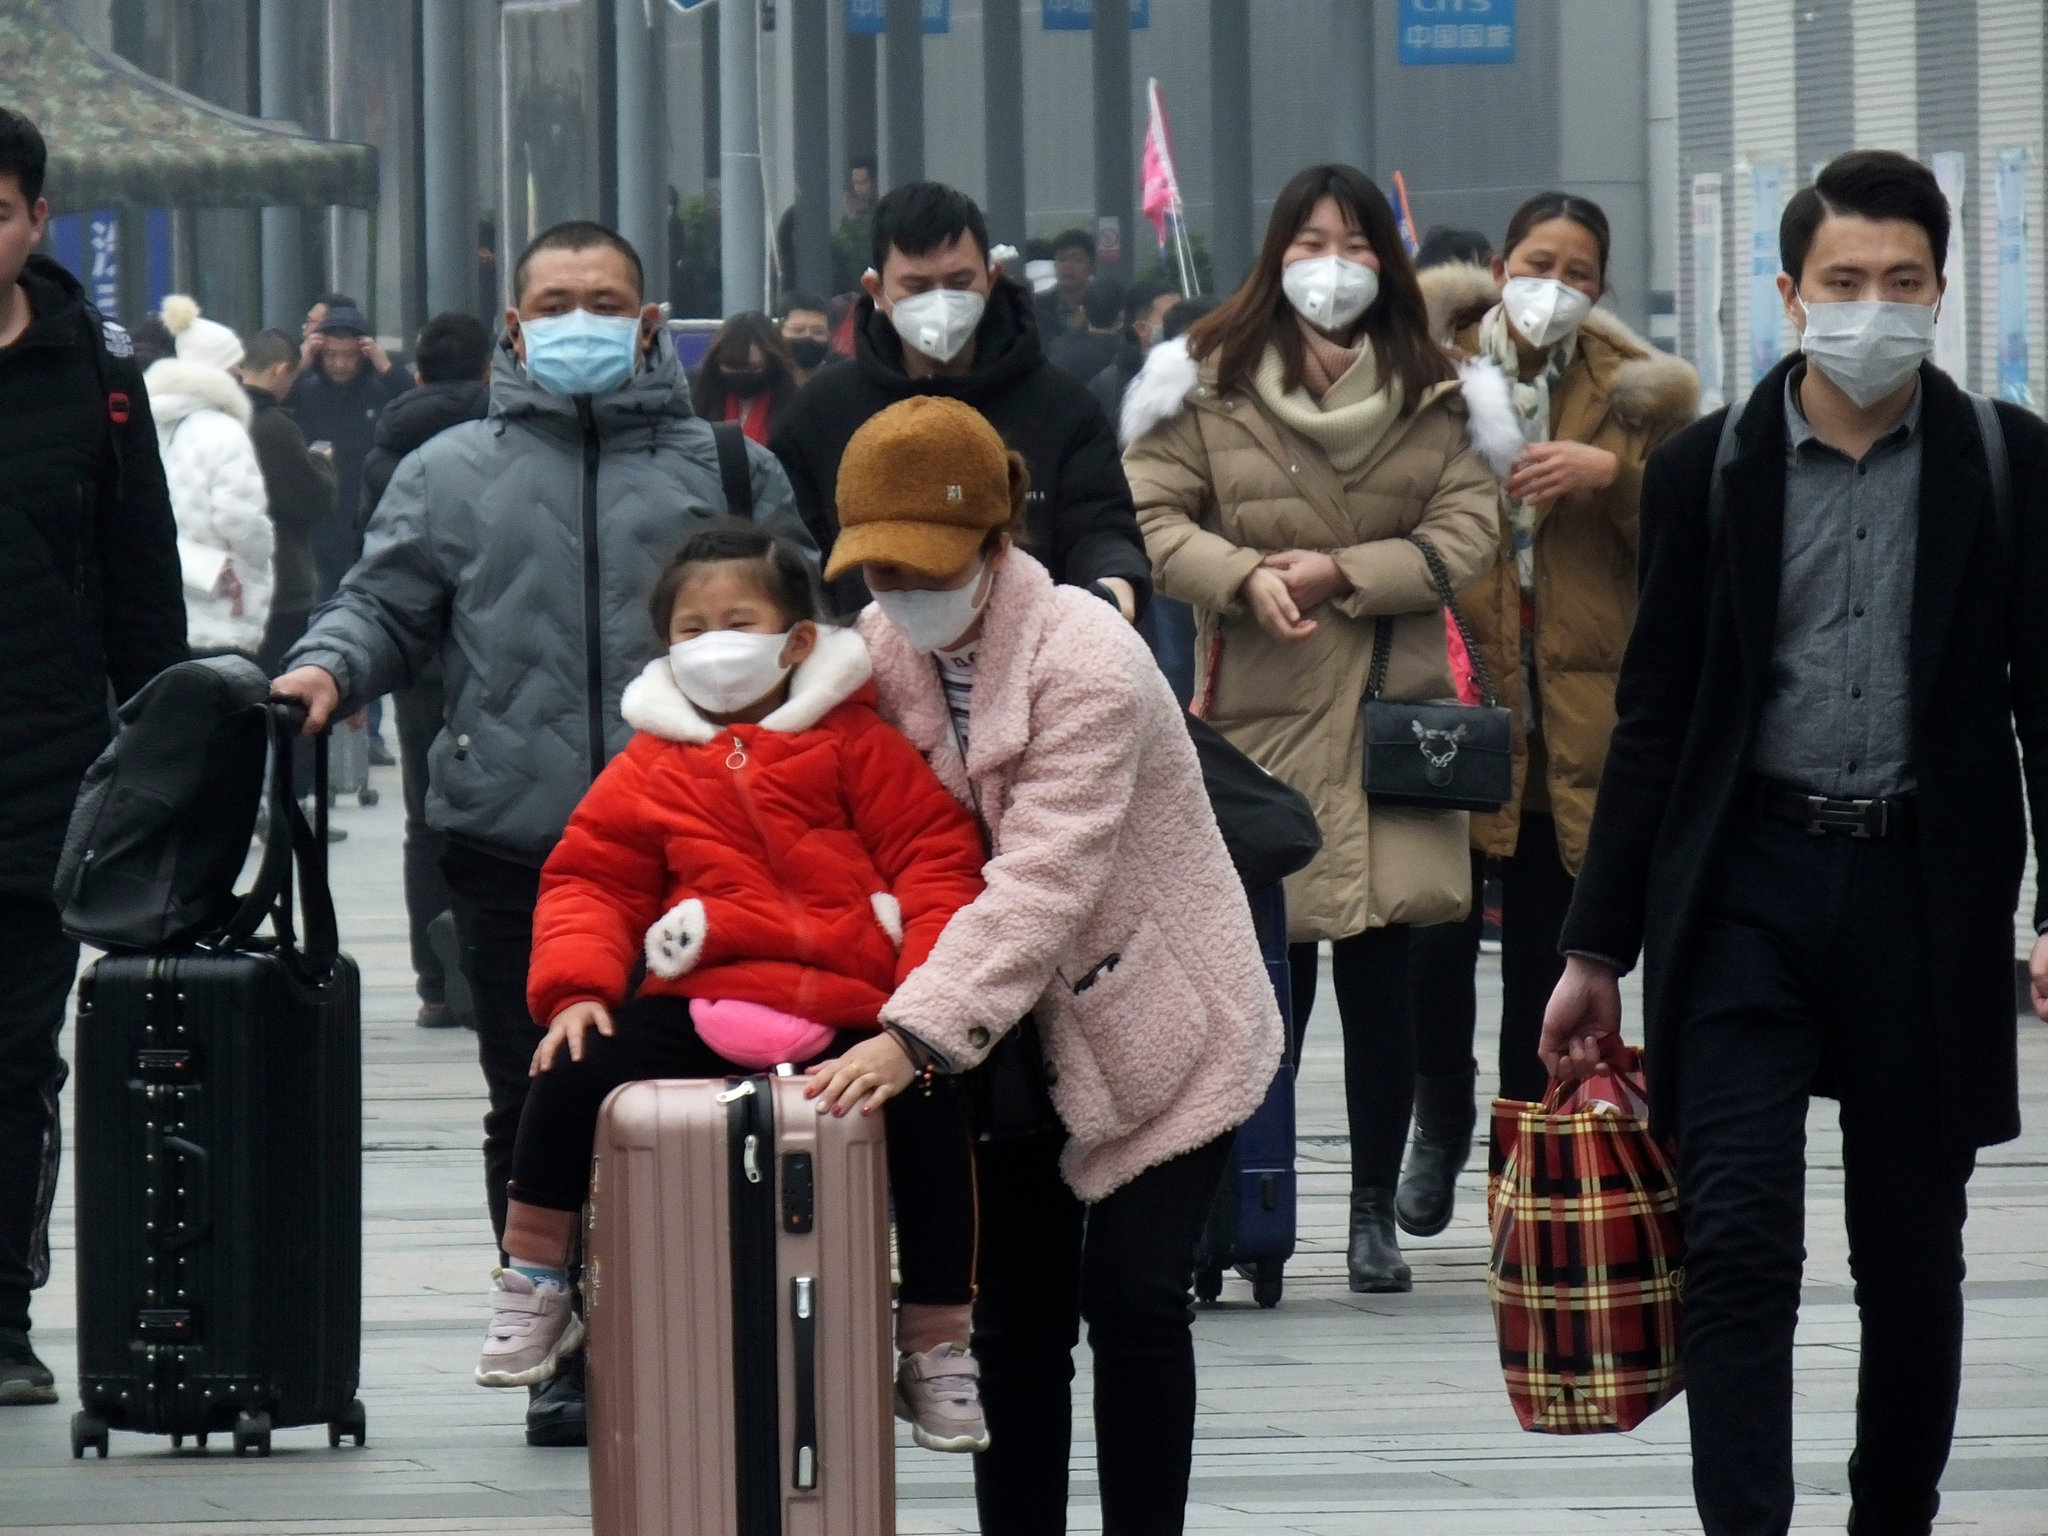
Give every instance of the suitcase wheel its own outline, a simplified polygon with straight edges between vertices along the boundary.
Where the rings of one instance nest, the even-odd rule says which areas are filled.
[[[96,1449],[99,1457],[105,1460],[109,1450],[109,1426],[104,1420],[89,1412],[80,1411],[73,1414],[70,1429],[73,1459],[82,1459],[88,1448]]]
[[[328,1426],[330,1448],[338,1448],[344,1435],[349,1436],[356,1447],[362,1447],[366,1440],[366,1411],[360,1400],[354,1400],[344,1415],[330,1422]]]
[[[253,1413],[246,1412],[237,1417],[233,1430],[233,1448],[237,1457],[252,1449],[258,1457],[268,1457],[271,1452],[271,1419],[267,1412],[258,1411]]]
[[[366,785],[358,794],[358,804],[363,807],[373,807],[379,803],[380,793],[376,788]]]
[[[171,1445],[174,1450],[182,1449],[185,1437],[183,1433],[173,1431],[170,1436]]]
[[[1280,1260],[1261,1260],[1256,1266],[1253,1278],[1253,1297],[1258,1306],[1263,1309],[1276,1308],[1282,1298],[1284,1266]]]
[[[1196,1269],[1194,1285],[1197,1298],[1204,1303],[1214,1303],[1220,1298],[1223,1286],[1223,1273],[1220,1267],[1204,1267]]]

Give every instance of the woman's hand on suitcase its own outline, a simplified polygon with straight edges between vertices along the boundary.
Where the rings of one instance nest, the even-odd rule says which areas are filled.
[[[534,1055],[529,1076],[537,1076],[551,1069],[560,1050],[566,1044],[570,1060],[579,1062],[583,1059],[585,1034],[592,1029],[607,1037],[615,1034],[615,1026],[610,1014],[603,1004],[591,1000],[570,1005],[555,1016],[549,1025]]]
[[[814,1065],[806,1072],[811,1080],[805,1095],[815,1101],[818,1114],[844,1115],[850,1108],[859,1107],[864,1114],[871,1114],[910,1085],[918,1075],[915,1064],[892,1034],[885,1032],[859,1042],[840,1057]]]

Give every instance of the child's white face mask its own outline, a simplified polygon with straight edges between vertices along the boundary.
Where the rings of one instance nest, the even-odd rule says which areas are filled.
[[[670,670],[679,689],[694,706],[711,715],[734,715],[769,694],[792,670],[780,660],[790,638],[786,633],[764,634],[732,630],[712,631],[673,645],[669,651]]]

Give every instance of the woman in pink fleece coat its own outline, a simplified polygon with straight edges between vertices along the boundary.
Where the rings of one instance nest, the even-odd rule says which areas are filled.
[[[974,1342],[992,1445],[975,1464],[981,1530],[991,1536],[1064,1532],[1071,1420],[1071,1351],[1085,1317],[1095,1358],[1095,1423],[1104,1529],[1128,1533],[1180,1532],[1191,1456],[1196,1387],[1189,1309],[1193,1246],[1217,1189],[1232,1132],[1261,1102],[1281,1059],[1281,1024],[1241,887],[1219,834],[1180,709],[1142,641],[1105,601],[1074,587],[1055,587],[1041,564],[1013,546],[1028,478],[1022,461],[969,406],[921,396],[882,411],[848,445],[837,481],[841,530],[827,576],[859,567],[878,600],[861,617],[884,717],[924,753],[946,788],[980,815],[991,849],[984,894],[959,912],[880,1014],[889,1031],[816,1070],[819,1102],[839,1108],[899,1092],[920,1066],[967,1072],[1027,1015],[1037,1021],[1057,1120],[1044,1133],[982,1143],[977,1155],[982,1217]]]

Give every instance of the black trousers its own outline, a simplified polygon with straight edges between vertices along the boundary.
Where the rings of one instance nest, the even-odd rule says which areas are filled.
[[[1676,999],[1680,1187],[1688,1248],[1683,1343],[1698,1507],[1707,1536],[1782,1536],[1793,1514],[1792,1351],[1804,1259],[1805,1124],[1811,1093],[1839,1098],[1850,1260],[1862,1325],[1850,1528],[1859,1536],[1921,1536],[1930,1530],[1953,1429],[1961,1373],[1963,1228],[1974,1149],[1943,1132],[1930,1073],[1931,1038],[1942,1022],[1932,986],[1911,840],[1860,841],[1740,816],[1717,858],[1685,987]]]
[[[1558,945],[1575,886],[1559,855],[1554,818],[1544,813],[1526,813],[1522,819],[1515,854],[1498,862],[1503,886],[1501,922],[1503,997],[1498,1063],[1502,1097],[1524,1100],[1540,1100],[1549,1078],[1537,1055],[1544,1012],[1564,968]],[[1471,1067],[1476,1029],[1476,972],[1483,922],[1481,899],[1489,861],[1477,852],[1472,855],[1474,906],[1464,921],[1412,930],[1410,989],[1417,1073],[1430,1077],[1459,1075]]]
[[[1104,1536],[1179,1536],[1183,1526],[1192,1451],[1196,1387],[1191,1305],[1193,1247],[1215,1196],[1232,1139],[1228,1135],[1149,1170],[1096,1204],[1083,1204],[1057,1171],[1064,1138],[1057,1134],[981,1144],[977,1159],[985,1221],[973,1339],[992,1444],[975,1458],[976,1499],[983,1536],[1061,1536],[1065,1532],[1071,1446],[1073,1352],[1084,1319],[1095,1364],[1094,1407],[1099,1487]]]
[[[1411,930],[1403,924],[1369,931],[1333,942],[1333,980],[1343,1034],[1346,1105],[1351,1141],[1353,1188],[1394,1188],[1398,1181],[1413,1099],[1415,1064],[1408,1006]],[[1297,1063],[1319,984],[1318,946],[1311,942],[1290,945],[1294,1058]]]
[[[69,1071],[59,1052],[59,1038],[78,959],[78,944],[63,934],[55,904],[47,897],[0,894],[0,1046],[0,1329],[28,1331],[30,1294],[49,1278],[48,1222],[56,1185],[60,1152],[59,1095]]]
[[[588,1194],[591,1151],[604,1097],[621,1084],[652,1078],[714,1078],[747,1073],[714,1052],[695,1032],[685,998],[651,997],[632,1000],[618,1012],[612,1037],[587,1032],[580,1063],[561,1053],[550,1070],[533,1079],[517,1134],[510,1193],[523,1202],[557,1210],[579,1210]],[[974,1300],[975,1229],[974,1147],[960,1093],[943,1081],[927,1090],[916,1086],[885,1104],[890,1187],[896,1214],[902,1302],[962,1306]],[[835,1055],[862,1036],[844,1033],[824,1055]]]
[[[443,848],[442,866],[455,919],[462,971],[470,986],[477,1018],[477,1046],[490,1104],[484,1118],[483,1154],[488,1203],[494,1230],[502,1244],[515,1141],[530,1082],[528,1071],[541,1034],[527,1010],[526,987],[540,869],[454,841]]]
[[[425,821],[425,802],[428,785],[427,752],[443,722],[443,692],[438,669],[418,683],[393,695],[398,730],[401,782],[406,814],[403,853],[403,873],[411,956],[418,994],[423,1003],[445,1002],[446,984],[441,962],[428,937],[429,924],[451,905],[447,883],[440,864],[444,840]]]

